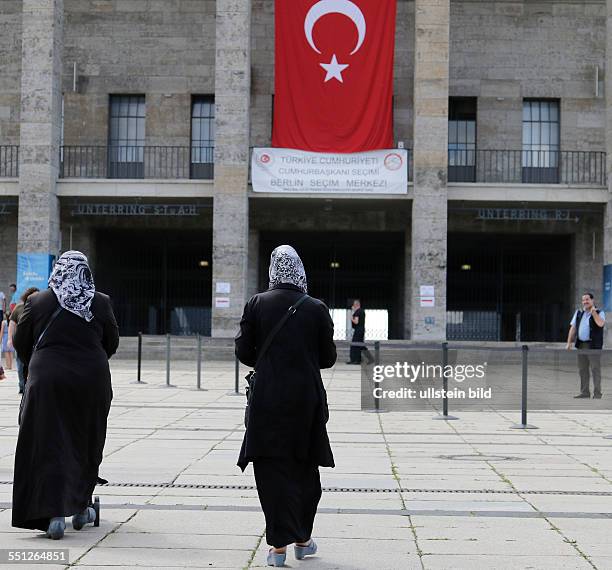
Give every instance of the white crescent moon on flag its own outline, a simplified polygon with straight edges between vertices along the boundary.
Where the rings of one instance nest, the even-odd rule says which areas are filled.
[[[349,0],[321,0],[311,7],[305,19],[304,26],[306,37],[309,44],[319,55],[321,52],[316,46],[313,39],[313,29],[318,20],[325,15],[333,13],[338,13],[346,16],[353,21],[358,31],[358,40],[356,46],[353,50],[350,55],[352,55],[358,51],[364,42],[366,35],[366,20],[360,8],[354,3]]]

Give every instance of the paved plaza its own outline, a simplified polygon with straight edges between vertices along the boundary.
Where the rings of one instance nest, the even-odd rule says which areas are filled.
[[[331,417],[328,426],[338,467],[322,469],[323,495],[314,531],[320,555],[298,563],[289,550],[287,567],[313,569],[603,569],[612,567],[612,441],[602,437],[612,433],[612,415],[606,411],[534,412],[528,418],[539,430],[519,431],[508,428],[520,419],[518,412],[461,412],[457,421],[435,421],[430,412],[375,414],[360,411],[360,370],[341,363],[322,373],[328,392]],[[112,360],[114,396],[101,475],[111,483],[96,490],[102,501],[102,526],[75,532],[68,523],[64,541],[51,542],[41,534],[11,528],[11,486],[19,400],[14,370],[0,386],[0,548],[69,548],[70,566],[93,568],[261,568],[266,550],[263,515],[260,510],[251,467],[243,475],[235,465],[243,433],[243,396],[233,396],[234,363],[220,361],[204,362],[202,391],[196,391],[196,368],[190,361],[173,361],[171,380],[176,387],[165,388],[165,363],[146,363],[143,370],[144,385],[134,385],[136,367],[132,360]]]

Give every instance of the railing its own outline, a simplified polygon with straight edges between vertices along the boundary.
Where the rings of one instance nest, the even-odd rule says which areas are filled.
[[[512,183],[549,184],[581,184],[606,186],[606,153],[598,151],[551,151],[529,150],[449,150],[449,163],[448,178],[449,182]]]
[[[0,145],[0,178],[14,178],[18,177],[19,150],[19,146],[15,145]]]
[[[60,152],[60,178],[103,178],[152,179],[212,179],[214,174],[214,147],[140,146],[62,146]]]

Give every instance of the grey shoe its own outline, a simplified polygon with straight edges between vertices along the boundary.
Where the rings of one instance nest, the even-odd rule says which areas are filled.
[[[56,540],[63,538],[66,526],[64,517],[55,517],[50,520],[50,523],[47,532],[47,537],[51,539]]]
[[[317,551],[317,545],[313,539],[311,538],[307,546],[300,546],[296,544],[294,547],[295,552],[295,556],[297,560],[302,560],[305,556],[310,555],[314,555]]]
[[[286,552],[282,553],[276,553],[272,548],[267,554],[266,561],[268,566],[281,567],[285,566],[286,556]]]
[[[72,517],[72,523],[73,529],[78,531],[82,529],[86,523],[87,524],[94,523],[96,519],[96,513],[93,507],[87,507],[83,512]]]

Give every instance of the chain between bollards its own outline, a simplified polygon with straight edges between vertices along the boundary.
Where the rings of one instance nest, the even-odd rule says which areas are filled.
[[[528,393],[528,355],[529,347],[523,344],[521,353],[522,357],[522,375],[521,398],[521,423],[512,425],[510,429],[538,429],[537,427],[527,423]]]

